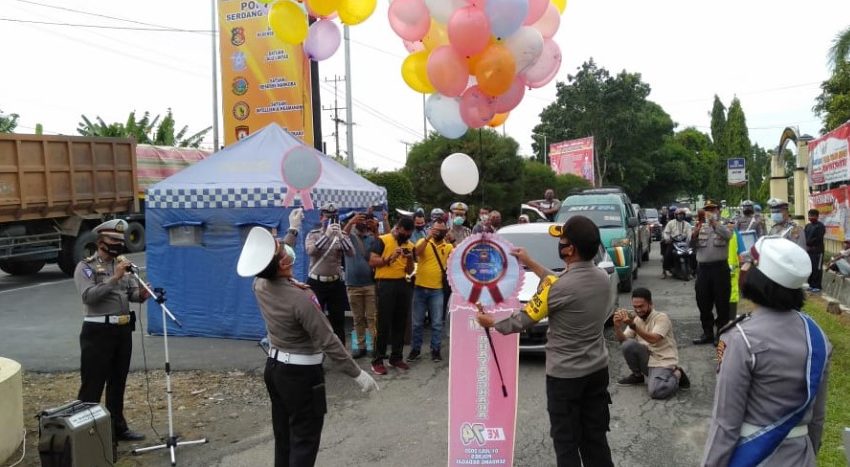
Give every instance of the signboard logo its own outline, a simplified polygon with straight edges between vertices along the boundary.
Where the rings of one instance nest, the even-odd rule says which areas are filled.
[[[733,158],[731,159],[727,159],[727,166],[728,174],[727,176],[729,185],[738,186],[743,185],[747,183],[746,168],[745,158]]]
[[[247,67],[247,62],[246,57],[244,53],[240,51],[235,51],[231,56],[231,62],[233,71],[239,72],[244,71]]]
[[[250,114],[250,108],[248,104],[244,101],[239,101],[233,105],[233,115],[237,120],[242,121],[248,118]]]
[[[237,140],[241,140],[249,136],[249,126],[245,125],[240,125],[235,127],[235,135]]]
[[[234,95],[241,96],[247,93],[248,87],[248,81],[243,77],[239,76],[234,79],[232,83],[232,91]]]
[[[240,46],[244,44],[246,40],[244,28],[242,27],[235,27],[231,29],[231,44],[235,46]]]

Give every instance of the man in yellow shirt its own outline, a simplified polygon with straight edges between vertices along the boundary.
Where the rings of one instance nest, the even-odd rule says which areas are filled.
[[[443,310],[444,304],[443,283],[448,257],[454,246],[445,240],[448,229],[445,220],[441,218],[434,221],[427,237],[419,240],[415,246],[415,254],[418,259],[418,264],[413,295],[413,309],[411,349],[407,361],[419,360],[421,347],[423,342],[423,332],[426,309],[429,313],[431,325],[431,336],[430,347],[432,361],[439,363],[442,359],[440,350],[443,321]]]

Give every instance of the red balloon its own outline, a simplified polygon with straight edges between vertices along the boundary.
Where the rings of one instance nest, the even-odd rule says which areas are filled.
[[[491,32],[489,21],[483,9],[479,7],[470,6],[456,10],[453,14],[449,21],[447,29],[450,43],[458,52],[467,57],[474,55],[484,50],[489,45]]]

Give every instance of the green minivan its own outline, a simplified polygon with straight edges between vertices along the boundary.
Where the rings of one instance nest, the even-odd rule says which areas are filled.
[[[562,203],[561,207],[556,216],[556,222],[563,223],[573,215],[582,215],[588,217],[599,227],[601,240],[608,252],[614,263],[620,280],[619,287],[621,292],[631,292],[633,280],[638,276],[636,228],[638,227],[638,219],[631,202],[626,194],[617,188],[598,188],[585,190],[579,193],[569,195]]]

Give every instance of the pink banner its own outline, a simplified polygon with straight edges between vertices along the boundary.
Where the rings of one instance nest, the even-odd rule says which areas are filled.
[[[593,137],[572,140],[559,142],[551,144],[549,148],[549,160],[552,170],[559,174],[573,174],[586,179],[594,186],[594,144]]]
[[[850,181],[850,150],[850,122],[847,122],[828,133],[808,143],[809,157],[809,181],[812,186],[834,183]]]
[[[847,187],[840,187],[834,189],[820,192],[812,193],[809,200],[810,206],[819,211],[820,215],[819,220],[825,225],[826,231],[825,238],[831,240],[844,241],[846,233],[850,231],[850,198]]]
[[[451,345],[449,375],[449,389],[448,466],[484,465],[513,465],[517,403],[519,334],[503,335],[494,330],[490,332],[507,392],[507,398],[502,395],[502,381],[486,333],[476,320],[476,307],[463,299],[459,294],[453,294],[450,303],[450,339]],[[520,307],[519,302],[514,299],[511,303],[500,304],[496,314],[497,319]]]

